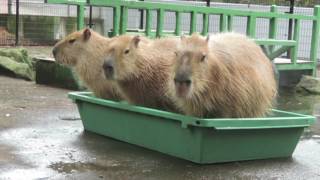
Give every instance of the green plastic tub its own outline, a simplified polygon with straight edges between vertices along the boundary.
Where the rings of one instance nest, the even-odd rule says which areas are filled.
[[[83,124],[85,130],[93,132],[147,148],[197,163],[201,164],[270,158],[287,157],[291,156],[305,127],[310,126],[316,119],[312,116],[304,115],[276,110],[273,110],[272,117],[260,118],[226,119],[201,119],[149,108],[134,106],[121,102],[115,102],[93,97],[91,93],[85,92],[74,92],[68,95],[77,104]]]

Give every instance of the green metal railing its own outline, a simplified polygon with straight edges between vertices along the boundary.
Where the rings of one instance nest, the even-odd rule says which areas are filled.
[[[219,29],[221,32],[233,30],[233,21],[234,17],[247,17],[246,35],[256,40],[257,44],[261,45],[270,59],[278,57],[289,50],[290,53],[291,63],[281,64],[276,64],[278,70],[311,70],[313,75],[316,75],[317,57],[317,51],[319,43],[320,15],[320,6],[314,6],[314,16],[308,16],[304,15],[279,13],[276,6],[271,6],[270,12],[249,11],[223,8],[209,7],[203,7],[187,5],[146,2],[133,1],[113,0],[88,0],[84,2],[86,0],[47,0],[48,3],[73,4],[78,5],[78,28],[82,30],[84,23],[84,11],[80,9],[87,5],[109,7],[113,7],[113,28],[112,35],[114,36],[128,32],[127,26],[128,20],[128,9],[142,9],[146,11],[146,21],[144,30],[137,30],[136,33],[142,33],[150,37],[160,37],[170,35],[174,35],[178,36],[182,34],[181,22],[182,14],[185,13],[190,13],[190,29],[188,33],[191,34],[197,31],[196,27],[197,23],[197,15],[202,15],[203,19],[201,35],[208,35],[209,19],[209,15],[216,15],[220,16],[220,20]],[[302,63],[298,63],[297,56],[301,24],[303,20],[313,21],[311,48],[309,61]],[[276,40],[277,30],[277,26],[279,19],[292,19],[294,23],[294,30],[292,40]],[[269,39],[256,39],[256,23],[258,18],[265,19],[269,19]],[[176,22],[174,31],[170,32],[164,30],[164,16],[166,12],[174,12],[175,14]],[[151,27],[152,21],[156,21],[157,25],[155,31]],[[157,12],[157,18],[153,20],[152,12]]]

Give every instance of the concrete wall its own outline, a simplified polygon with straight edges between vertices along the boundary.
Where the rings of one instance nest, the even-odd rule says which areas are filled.
[[[7,3],[8,5],[8,0],[1,0],[0,3],[0,14],[7,14],[8,12],[8,8]]]

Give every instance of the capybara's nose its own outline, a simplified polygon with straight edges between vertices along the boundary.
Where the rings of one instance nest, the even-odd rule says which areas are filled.
[[[175,77],[174,78],[174,82],[177,84],[181,84],[185,83],[188,87],[191,83],[191,80],[189,76],[185,73],[177,73]]]
[[[103,65],[104,70],[107,71],[113,71],[113,67],[112,63],[111,63],[107,61],[105,61]]]
[[[57,48],[55,46],[52,51],[53,56],[56,57],[57,52]]]
[[[114,72],[113,64],[112,61],[108,60],[105,60],[103,64],[103,67],[105,75],[107,78],[111,78]]]

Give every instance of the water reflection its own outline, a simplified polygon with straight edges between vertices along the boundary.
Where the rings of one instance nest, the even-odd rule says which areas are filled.
[[[314,115],[316,116],[320,114],[320,96],[318,95],[311,95],[298,93],[297,94],[293,88],[287,89],[289,88],[281,88],[279,91],[279,96],[277,102],[277,108],[279,109],[305,114]]]
[[[302,114],[313,115],[317,118],[316,122],[310,128],[306,128],[302,137],[302,139],[313,139],[320,143],[320,95],[315,95],[296,93],[294,89],[292,88],[289,89],[285,88],[281,88],[279,91],[279,96],[277,102],[277,109],[300,113]]]

